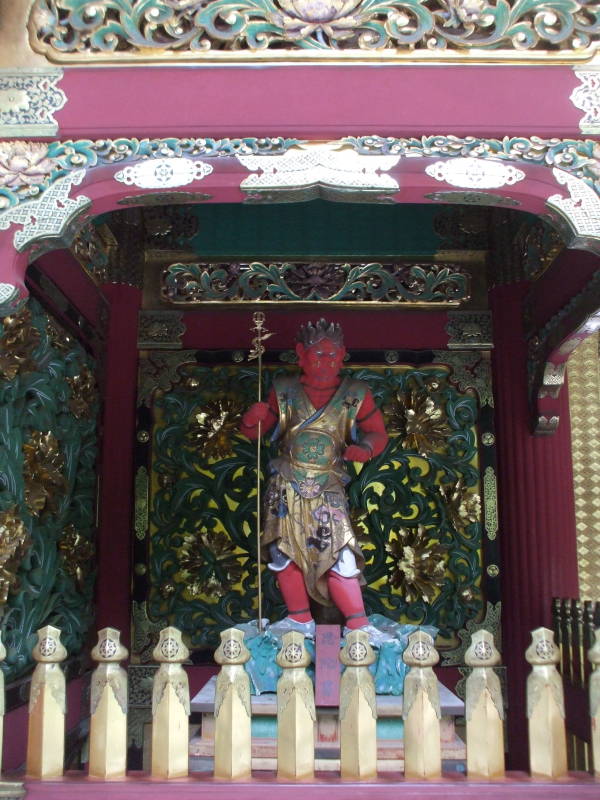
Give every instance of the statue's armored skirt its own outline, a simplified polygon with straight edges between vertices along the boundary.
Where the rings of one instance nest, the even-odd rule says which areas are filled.
[[[342,454],[352,439],[356,418],[368,389],[365,382],[344,378],[330,401],[320,409],[314,408],[297,377],[276,378],[274,387],[278,403],[279,419],[273,438],[281,438],[281,455],[269,463],[271,474],[266,491],[264,526],[262,542],[264,548],[273,543],[302,570],[309,595],[321,604],[331,605],[325,575],[338,561],[341,552],[346,546],[354,553],[357,568],[362,573],[364,559],[349,519],[348,505],[344,488],[349,479],[343,464]]]

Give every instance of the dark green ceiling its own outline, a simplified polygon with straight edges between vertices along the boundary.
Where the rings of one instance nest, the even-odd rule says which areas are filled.
[[[203,256],[215,256],[219,255],[257,257],[264,256],[338,256],[429,255],[440,249],[441,239],[434,233],[433,220],[440,212],[440,205],[399,205],[333,203],[317,200],[303,203],[258,205],[234,204],[202,204],[191,207],[199,222],[198,233],[189,241],[194,250]]]

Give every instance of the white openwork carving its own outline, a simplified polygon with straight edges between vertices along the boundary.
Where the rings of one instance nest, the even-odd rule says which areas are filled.
[[[16,291],[16,287],[12,284],[8,283],[0,283],[0,306],[4,305],[4,304],[13,299]]]
[[[479,641],[475,646],[474,650],[474,654],[476,658],[483,661],[491,659],[493,655],[493,650],[489,642],[483,641]]]
[[[236,156],[241,164],[255,173],[242,180],[241,187],[244,191],[253,190],[301,188],[318,185],[344,189],[395,190],[399,188],[398,181],[391,176],[383,173],[389,170],[399,162],[400,156],[376,156],[360,154],[352,150],[336,150],[330,145],[314,145],[295,150],[288,150],[284,154],[275,156]]]
[[[69,193],[73,185],[80,185],[86,173],[85,168],[72,172],[57,180],[39,197],[0,212],[0,230],[6,230],[12,224],[22,224],[23,228],[15,233],[13,241],[16,249],[22,251],[35,241],[49,237],[60,237],[69,224],[83,211],[91,205],[91,199],[81,194],[75,199],[68,198]]]
[[[566,218],[577,235],[596,238],[600,238],[600,199],[594,190],[582,180],[558,168],[554,168],[553,173],[558,183],[567,187],[571,197],[565,198],[558,193],[548,197],[547,204],[557,210]]]
[[[65,93],[57,87],[57,83],[63,76],[63,70],[59,68],[34,68],[21,71],[10,69],[0,69],[0,136],[14,137],[55,135],[58,130],[58,125],[53,114],[64,106],[67,100]]]
[[[428,659],[430,655],[431,651],[431,647],[423,641],[416,641],[412,646],[410,652],[411,656],[417,661],[424,661]]]
[[[287,645],[284,651],[283,655],[284,659],[291,663],[295,663],[299,662],[302,658],[302,647],[298,644],[292,643]]]
[[[514,166],[497,161],[472,157],[454,158],[436,162],[426,167],[426,173],[438,181],[442,181],[457,187],[475,189],[484,189],[499,188],[506,185],[513,185],[525,178],[525,173]]]
[[[570,95],[570,99],[575,107],[584,111],[584,115],[579,122],[580,130],[584,133],[600,133],[600,71],[582,70],[575,70],[576,77],[580,80],[582,85],[577,87]]]
[[[224,642],[223,648],[223,652],[226,658],[233,660],[239,658],[242,652],[241,644],[235,639],[230,639]]]
[[[101,657],[106,659],[114,657],[116,654],[118,649],[117,644],[113,639],[106,638],[101,641],[98,649]]]
[[[53,638],[49,637],[45,637],[40,641],[39,648],[39,652],[42,657],[48,657],[52,655],[56,652],[57,648],[57,643]]]
[[[161,645],[161,654],[167,659],[174,659],[178,655],[179,651],[179,644],[175,638],[169,637],[164,639]]]
[[[210,174],[213,170],[212,166],[201,161],[183,157],[173,157],[142,161],[127,167],[114,174],[115,180],[128,185],[134,185],[141,188],[168,188],[186,185],[201,179]]]
[[[367,649],[364,643],[360,642],[353,642],[348,649],[349,658],[353,661],[357,662],[362,661],[367,657],[368,653]]]
[[[554,656],[554,644],[550,641],[546,639],[542,639],[536,644],[535,651],[539,658],[545,660],[552,660]]]

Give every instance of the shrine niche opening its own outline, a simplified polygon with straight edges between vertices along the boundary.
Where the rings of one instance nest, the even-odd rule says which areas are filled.
[[[377,520],[377,542],[370,545],[372,611],[386,610],[407,620],[438,624],[447,667],[462,661],[463,635],[477,625],[499,625],[502,526],[496,508],[496,485],[491,312],[498,292],[520,287],[507,307],[531,343],[545,311],[537,305],[539,287],[557,286],[577,255],[547,222],[512,208],[471,204],[333,203],[317,200],[285,204],[227,204],[173,194],[168,199],[152,192],[121,205],[111,200],[108,209],[76,231],[69,248],[40,252],[27,271],[27,287],[68,330],[75,331],[95,356],[106,352],[104,393],[112,443],[102,453],[117,472],[102,488],[99,551],[99,620],[128,629],[129,577],[133,574],[134,660],[143,668],[160,627],[170,621],[193,638],[193,657],[199,665],[208,661],[219,628],[252,616],[251,548],[243,546],[250,524],[251,450],[225,429],[222,452],[198,458],[208,421],[224,412],[234,428],[235,409],[223,406],[222,400],[251,400],[255,376],[245,363],[252,309],[263,308],[274,331],[266,376],[290,369],[292,336],[299,322],[325,314],[345,327],[353,365],[378,385],[378,398],[396,425],[389,457],[378,465],[380,477],[356,471],[353,487],[359,528],[369,519]],[[398,565],[408,548],[430,559],[434,568],[417,573],[412,585]],[[239,484],[221,496],[222,506],[209,492],[226,485],[232,468]],[[134,551],[113,532],[131,530],[132,512]],[[594,275],[595,259],[580,253],[587,277]],[[410,432],[402,408],[410,408],[417,423]],[[520,384],[525,405],[534,384]],[[278,614],[275,591],[267,585],[274,615]],[[122,453],[124,441],[135,442],[135,453]],[[416,598],[399,603],[398,588]],[[386,479],[393,470],[403,474],[397,483]],[[416,514],[396,512],[402,506],[418,508]],[[541,349],[530,348],[530,369]],[[133,378],[139,361],[141,367],[139,388]],[[135,473],[135,500],[128,477]],[[138,395],[137,430],[132,421]],[[117,441],[122,459],[113,461]],[[382,586],[388,599],[376,600]]]

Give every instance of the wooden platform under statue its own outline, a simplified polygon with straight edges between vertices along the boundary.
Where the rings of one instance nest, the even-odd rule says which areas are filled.
[[[378,771],[396,771],[403,769],[404,753],[402,712],[403,696],[377,695],[377,707]],[[277,699],[273,692],[251,697],[252,717],[252,749],[253,769],[271,770],[276,768],[277,744],[276,734],[277,720]],[[317,708],[317,716],[315,737],[316,759],[316,770],[335,771],[340,769],[338,707]],[[447,762],[463,762],[466,757],[466,746],[455,731],[455,718],[464,715],[464,702],[443,685],[439,684],[440,703],[442,716],[441,723],[442,759]],[[201,733],[190,740],[190,758],[212,757],[214,753],[214,712],[215,676],[210,679],[191,701],[191,711],[201,714],[202,720]]]

